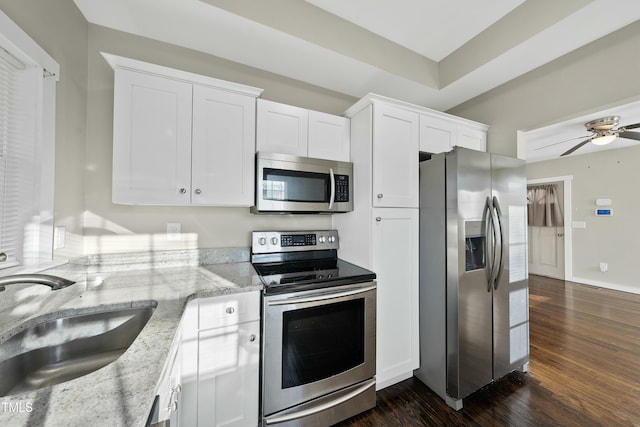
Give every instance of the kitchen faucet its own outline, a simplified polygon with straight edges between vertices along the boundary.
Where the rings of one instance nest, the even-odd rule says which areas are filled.
[[[6,285],[21,284],[40,284],[48,286],[53,290],[58,290],[74,284],[76,282],[56,276],[45,274],[17,274],[3,277],[0,277],[0,291],[4,291]]]

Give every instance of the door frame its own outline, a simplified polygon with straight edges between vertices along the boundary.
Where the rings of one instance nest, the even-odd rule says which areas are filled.
[[[573,226],[572,222],[571,189],[571,183],[574,175],[567,175],[565,176],[558,176],[545,178],[531,179],[527,179],[527,186],[557,182],[563,182],[564,189],[563,206],[563,220],[564,224],[563,228],[564,236],[564,281],[573,281],[572,268],[572,232]]]

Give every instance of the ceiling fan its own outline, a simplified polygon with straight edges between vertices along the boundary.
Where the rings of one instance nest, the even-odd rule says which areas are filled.
[[[640,128],[640,123],[632,124],[613,129],[619,124],[620,116],[609,116],[590,121],[584,124],[587,130],[593,134],[580,138],[587,138],[570,149],[561,154],[562,157],[572,153],[588,143],[591,142],[597,145],[605,145],[610,143],[617,138],[622,138],[636,140],[640,141],[640,133],[636,132],[629,132],[630,129]]]

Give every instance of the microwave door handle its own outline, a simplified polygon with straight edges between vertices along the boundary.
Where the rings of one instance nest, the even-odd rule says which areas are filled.
[[[332,168],[329,168],[330,180],[330,188],[331,186],[329,204],[328,208],[332,210],[333,206],[335,199],[335,178],[334,173]]]

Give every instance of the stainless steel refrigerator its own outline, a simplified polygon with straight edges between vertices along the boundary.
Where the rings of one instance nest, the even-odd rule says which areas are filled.
[[[456,410],[462,409],[462,399],[484,386],[514,370],[526,371],[529,359],[528,279],[527,264],[526,183],[525,166],[522,160],[456,147],[452,152],[435,155],[420,164],[420,367],[414,374]]]

